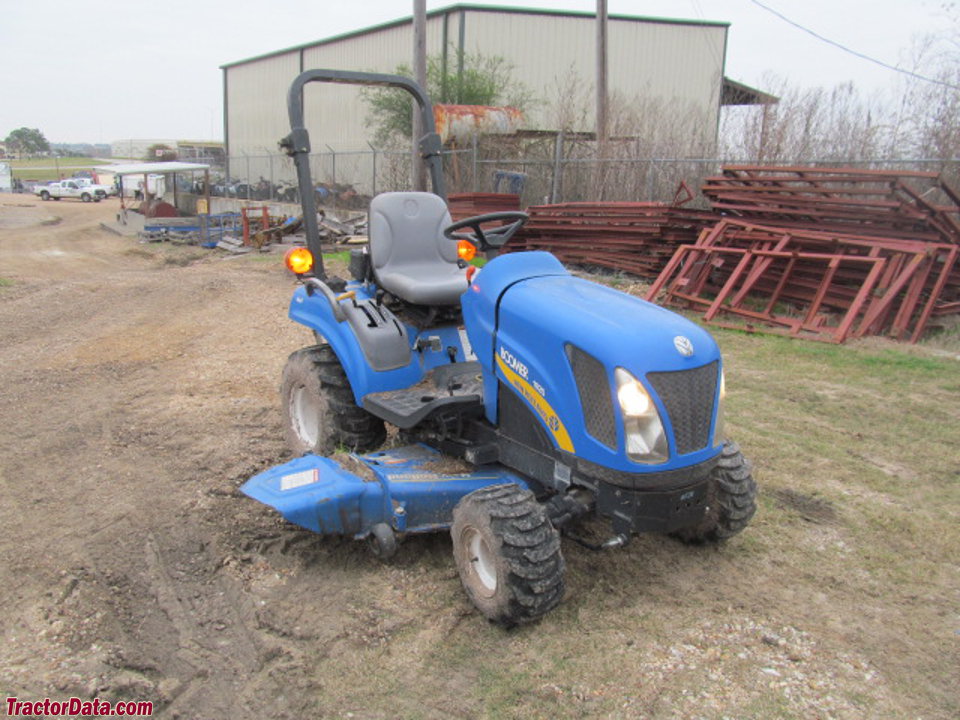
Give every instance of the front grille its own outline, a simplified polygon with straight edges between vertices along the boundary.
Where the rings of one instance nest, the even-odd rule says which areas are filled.
[[[715,361],[707,365],[690,370],[648,373],[646,377],[663,403],[673,429],[677,452],[683,455],[706,447],[710,440],[710,431],[718,379],[718,362]]]
[[[573,346],[568,344],[565,349],[576,380],[587,433],[611,449],[617,449],[616,423],[609,381],[606,370],[602,363],[592,356]]]

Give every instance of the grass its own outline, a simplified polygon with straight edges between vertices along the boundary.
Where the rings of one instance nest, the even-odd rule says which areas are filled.
[[[14,285],[14,281],[10,279],[6,278],[0,277],[0,289],[4,289],[10,287]]]
[[[325,263],[329,263],[330,261],[334,261],[348,265],[350,260],[350,251],[348,250],[329,253],[323,253],[323,259]]]
[[[98,165],[102,165],[104,161],[85,157],[66,157],[58,159],[56,163],[50,158],[42,158],[11,161],[11,165],[14,177],[24,180],[47,181],[58,180],[61,176],[70,177],[77,168],[91,168]]]

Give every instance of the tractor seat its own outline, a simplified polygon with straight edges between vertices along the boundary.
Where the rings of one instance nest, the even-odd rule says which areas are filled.
[[[435,194],[421,192],[394,192],[380,194],[371,201],[369,219],[369,248],[373,270],[378,286],[395,296],[410,303],[428,306],[443,306],[456,305],[467,286],[464,269],[458,266],[457,243],[444,237],[442,230],[452,222],[445,201]]]

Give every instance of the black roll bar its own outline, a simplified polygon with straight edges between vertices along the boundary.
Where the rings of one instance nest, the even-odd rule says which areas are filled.
[[[307,245],[314,258],[313,274],[321,279],[325,278],[322,259],[315,193],[309,165],[310,142],[308,132],[304,124],[303,91],[305,85],[310,82],[323,82],[400,88],[410,93],[417,102],[422,117],[423,137],[419,139],[418,148],[430,175],[433,193],[446,200],[441,159],[441,142],[435,128],[431,102],[425,90],[410,78],[396,75],[326,69],[313,69],[302,72],[293,82],[288,93],[288,111],[292,132],[280,141],[280,147],[293,158],[297,174]]]

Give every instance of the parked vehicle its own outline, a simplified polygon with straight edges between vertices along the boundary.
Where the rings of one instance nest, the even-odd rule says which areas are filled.
[[[709,333],[683,317],[632,296],[572,275],[551,253],[535,251],[498,254],[528,218],[521,212],[493,213],[450,222],[429,98],[416,83],[398,76],[316,69],[300,74],[288,94],[292,133],[280,143],[296,165],[308,247],[291,249],[286,264],[302,282],[290,302],[289,316],[314,332],[317,344],[293,352],[282,374],[281,391],[285,436],[297,459],[261,472],[242,485],[242,492],[278,510],[286,519],[319,533],[365,539],[380,558],[390,558],[406,535],[450,530],[455,562],[466,593],[482,615],[505,626],[535,620],[559,604],[564,590],[560,532],[596,551],[624,546],[636,532],[662,532],[692,543],[718,543],[744,530],[756,509],[756,487],[749,464],[723,430],[724,378],[720,350]],[[415,96],[426,130],[419,147],[431,176],[433,192],[391,192],[378,195],[370,205],[369,249],[352,253],[349,282],[325,274],[302,105],[303,86],[313,81],[399,87]],[[593,514],[609,521],[610,537],[598,543],[577,536],[576,519]],[[386,424],[396,427],[403,446],[386,446]],[[478,251],[492,259],[480,270],[468,263]]]
[[[103,196],[94,188],[81,185],[81,179],[70,179],[57,182],[53,182],[46,185],[39,186],[33,191],[44,201],[53,199],[58,201],[63,198],[77,198],[84,202],[100,202]]]
[[[99,184],[88,178],[72,178],[70,182],[76,182],[80,187],[87,188],[94,191],[101,199],[118,194],[118,189],[114,186]]]

